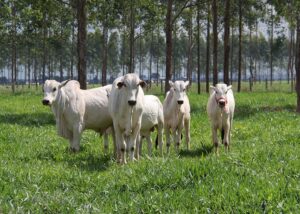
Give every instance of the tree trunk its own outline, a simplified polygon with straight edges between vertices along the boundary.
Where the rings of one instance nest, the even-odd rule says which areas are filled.
[[[31,86],[31,54],[30,47],[28,44],[27,51],[27,74],[28,84],[28,88],[32,87]]]
[[[192,16],[190,13],[189,18],[189,22],[188,26],[189,24],[188,31],[188,51],[187,68],[187,81],[188,79],[190,86],[192,83],[191,79],[192,75],[192,55],[193,39],[193,27]]]
[[[288,62],[287,71],[287,75],[288,85],[290,82],[290,76],[292,64],[292,49],[293,35],[293,31],[290,27],[290,39],[288,47]]]
[[[239,0],[239,45],[238,62],[238,89],[237,89],[239,93],[241,90],[241,81],[242,65],[242,0]]]
[[[152,80],[151,76],[152,72],[152,68],[153,54],[153,34],[154,34],[152,30],[151,35],[151,43],[150,52],[149,67],[149,78],[148,76],[149,82],[149,86],[151,89]]]
[[[134,73],[134,66],[135,68],[134,59],[134,40],[135,32],[134,34],[135,26],[135,14],[134,9],[135,11],[133,4],[133,0],[131,0],[130,5],[130,51],[129,58],[130,56],[129,63],[129,73]]]
[[[78,26],[77,43],[78,63],[78,80],[80,84],[80,88],[82,89],[86,89],[87,88],[87,84],[86,79],[87,81],[86,68],[86,37],[87,33],[86,26],[86,0],[77,0],[77,20]]]
[[[216,85],[218,82],[218,31],[217,27],[218,23],[218,15],[217,0],[213,0],[212,4],[213,22],[213,85]]]
[[[230,59],[230,83],[232,86],[233,82],[233,72],[234,68],[233,61],[233,53],[234,49],[233,51],[234,45],[234,28],[232,24],[231,30],[232,34],[231,32],[231,44]]]
[[[273,9],[271,12],[271,25],[270,40],[270,84],[272,87],[273,77],[273,37],[274,31],[273,33],[274,29],[274,24]]]
[[[12,9],[12,20],[13,18],[12,25],[13,25],[12,28],[11,36],[12,40],[11,47],[12,55],[11,60],[11,84],[12,92],[15,93],[16,75],[17,66],[16,63],[17,58],[16,51],[16,35],[17,31],[16,20],[16,9],[15,2],[13,2]]]
[[[224,26],[224,69],[223,67],[224,73],[224,83],[228,85],[230,84],[229,79],[229,64],[230,46],[229,40],[230,32],[230,0],[226,0],[225,5],[225,9]]]
[[[249,41],[250,57],[249,55],[250,59],[250,66],[249,64],[250,78],[249,80],[250,84],[250,91],[252,91],[253,81],[254,80],[253,69],[254,65],[253,67],[253,58],[251,54],[252,46],[252,26],[249,26]]]
[[[74,52],[75,36],[75,24],[73,20],[72,27],[72,33],[71,40],[72,38],[71,45],[71,52],[70,67],[70,74],[69,79],[73,79],[74,75],[73,66],[74,68]]]
[[[197,3],[197,91],[199,95],[201,92],[200,77],[201,79],[200,64],[200,0],[198,0]]]
[[[46,11],[44,11],[43,14],[43,50],[42,67],[42,80],[44,84],[46,77],[46,59],[47,55],[46,44],[47,31],[46,20]]]
[[[173,0],[168,0],[167,6],[166,23],[166,64],[166,74],[165,89],[165,93],[170,90],[169,80],[173,79],[172,78],[172,10]]]
[[[300,112],[300,15],[298,15],[297,18],[297,26],[296,47],[296,62],[295,66],[296,70],[296,84],[297,102],[297,108],[296,110],[299,114]]]
[[[206,37],[207,35],[206,44],[207,44],[206,51],[206,93],[209,93],[209,78],[210,62],[210,7],[208,4],[207,19],[207,33]]]
[[[103,24],[103,47],[102,70],[102,76],[101,80],[102,86],[105,86],[107,83],[107,66],[108,50],[108,28],[105,20]]]

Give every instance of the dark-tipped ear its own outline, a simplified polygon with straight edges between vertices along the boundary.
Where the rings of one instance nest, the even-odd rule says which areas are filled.
[[[58,86],[58,90],[59,89],[65,86],[70,80],[71,79],[64,81]]]
[[[123,87],[124,85],[124,83],[120,81],[120,82],[117,83],[117,85],[119,89]]]
[[[139,85],[143,88],[147,86],[147,83],[145,81],[141,80],[139,83]]]

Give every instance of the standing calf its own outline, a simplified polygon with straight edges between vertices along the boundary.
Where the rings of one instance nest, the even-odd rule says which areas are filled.
[[[229,152],[230,138],[230,133],[232,126],[234,112],[235,104],[233,93],[231,89],[232,86],[228,86],[225,84],[217,84],[215,87],[211,86],[212,90],[213,89],[208,101],[207,106],[207,111],[209,118],[211,122],[212,133],[212,137],[213,143],[216,149],[217,154],[218,152],[218,145],[217,130],[219,129],[221,132],[221,136],[222,142],[225,146],[225,150]]]
[[[158,129],[157,130],[157,142],[159,146],[160,151],[160,155],[162,155],[163,135],[164,122],[163,109],[162,103],[160,102],[159,98],[153,95],[145,95],[144,100],[144,107],[142,117],[142,122],[140,132],[140,137],[137,138],[137,150],[136,155],[138,159],[141,153],[142,149],[142,139],[145,137],[148,143],[148,155],[151,156],[152,145],[151,138],[151,132],[154,131],[154,128]]]
[[[176,82],[169,81],[170,86],[171,86],[170,90],[167,94],[163,104],[164,122],[164,126],[166,135],[167,151],[169,154],[170,140],[170,130],[172,131],[173,137],[173,141],[175,141],[175,145],[178,152],[181,141],[181,137],[183,126],[185,129],[185,139],[188,150],[190,146],[190,107],[189,100],[186,94],[186,89],[189,84],[189,81],[183,82],[185,81],[174,81]]]

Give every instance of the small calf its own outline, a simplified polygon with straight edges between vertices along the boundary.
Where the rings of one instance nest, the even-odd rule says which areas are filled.
[[[234,112],[235,104],[233,93],[231,89],[232,86],[228,86],[222,83],[220,83],[215,86],[211,86],[212,91],[209,98],[207,105],[207,110],[208,116],[211,122],[212,136],[213,143],[216,149],[216,153],[218,153],[218,145],[217,130],[221,130],[221,136],[222,142],[225,146],[225,150],[229,152],[230,138],[230,133],[232,126]]]

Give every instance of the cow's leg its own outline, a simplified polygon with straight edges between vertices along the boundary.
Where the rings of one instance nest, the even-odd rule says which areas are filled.
[[[106,129],[103,134],[104,148],[104,154],[107,155],[108,153],[109,142],[108,141],[108,134]]]
[[[184,122],[185,130],[185,139],[187,147],[187,150],[191,149],[190,148],[190,119],[186,119]]]
[[[217,131],[217,127],[213,126],[212,127],[212,136],[213,146],[214,144],[216,154],[218,154],[218,144]]]
[[[174,132],[173,134],[175,143],[176,152],[179,152],[179,147],[181,143],[182,129],[182,125],[181,125],[179,126],[178,126],[177,131],[177,133],[175,129]]]
[[[146,135],[146,139],[148,144],[148,156],[151,156],[152,154],[152,144],[151,137],[151,133],[148,133],[147,137]]]
[[[81,123],[77,124],[76,123],[73,127],[73,138],[71,148],[72,151],[77,152],[79,151],[80,147],[80,142],[81,134],[83,130],[83,127]]]
[[[126,144],[125,144],[123,135],[117,123],[118,122],[114,122],[114,128],[116,139],[117,158],[117,162],[123,164],[127,163],[126,162]]]
[[[224,136],[223,143],[225,147],[225,151],[228,152],[229,150],[229,143],[230,127],[230,123],[229,119],[228,119],[225,126],[224,127]]]
[[[118,153],[117,149],[117,145],[115,133],[113,125],[111,128],[112,134],[113,143],[114,147],[114,156],[117,160],[117,151]]]
[[[165,126],[164,131],[165,129],[166,139],[167,152],[169,155],[170,149],[170,131],[169,127]]]
[[[135,156],[135,157],[138,161],[141,154],[141,151],[142,147],[141,149],[142,145],[142,138],[139,134],[136,139],[136,143]]]
[[[138,136],[140,131],[141,123],[137,123],[135,127],[132,131],[131,135],[129,137],[128,145],[129,153],[129,157],[132,162],[134,159],[134,155],[136,140]]]
[[[163,153],[163,125],[161,124],[159,124],[157,130],[158,143],[160,151],[160,154],[162,157]]]

